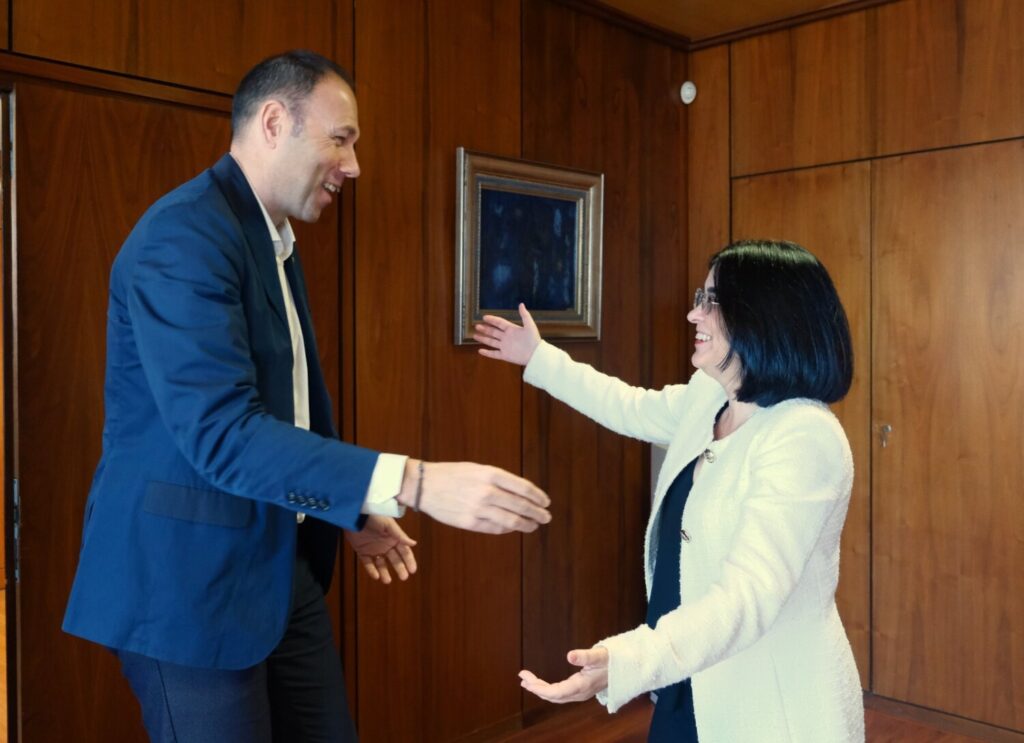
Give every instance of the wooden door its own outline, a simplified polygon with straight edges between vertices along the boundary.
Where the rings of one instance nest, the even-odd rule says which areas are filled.
[[[59,630],[78,560],[84,504],[99,454],[103,419],[103,375],[105,344],[106,294],[111,263],[136,219],[160,194],[210,165],[227,145],[227,121],[222,117],[171,106],[36,85],[19,85],[16,90],[15,182],[17,210],[16,263],[16,472],[22,498],[22,568],[17,588],[20,733],[27,743],[66,741],[144,741],[138,709],[112,653]]]
[[[18,587],[19,690],[23,741],[144,741],[138,710],[110,652],[61,632],[60,625],[77,561],[85,499],[100,452],[108,274],[114,256],[136,220],[155,199],[214,163],[229,147],[228,100],[221,112],[57,87],[22,84],[16,90],[17,213],[16,386],[17,415],[15,476],[20,478],[22,508],[21,581]],[[338,212],[329,209],[315,226],[296,224],[297,241],[303,257],[325,379],[336,401],[339,375]],[[336,616],[338,591],[327,597]]]
[[[54,741],[145,741],[137,706],[110,652],[60,631],[63,614],[77,562],[84,505],[101,446],[107,293],[109,266],[135,221],[155,198],[208,165],[226,148],[228,128],[224,117],[165,105],[36,85],[19,85],[16,90],[16,329],[17,473],[22,501],[21,578],[17,593],[22,740],[31,743]]]
[[[1024,730],[1024,459],[1021,455],[1024,425],[1024,213],[1024,142],[1019,140],[882,160],[873,165],[874,319],[873,421],[876,427],[873,449],[873,685],[878,694],[1012,729]],[[876,429],[891,425],[884,447]]]
[[[19,84],[16,90],[17,291],[16,300],[16,467],[22,502],[21,577],[17,593],[20,720],[22,740],[29,742],[144,741],[138,708],[111,652],[62,632],[60,627],[78,556],[84,505],[101,446],[107,293],[109,266],[132,226],[155,199],[214,163],[229,147],[229,123],[225,112],[207,111],[145,100],[36,84]],[[321,359],[329,389],[337,400],[338,358],[338,213],[329,209],[315,226],[295,225],[307,276]],[[337,613],[336,590],[332,605]]]
[[[733,184],[733,238],[779,238],[797,242],[815,254],[829,270],[848,315],[854,346],[854,382],[846,398],[833,407],[848,436],[854,456],[855,473],[853,493],[841,545],[841,567],[837,603],[855,655],[863,688],[869,688],[870,670],[870,538],[869,527],[870,497],[869,459],[870,453],[870,166],[868,162],[735,180]]]

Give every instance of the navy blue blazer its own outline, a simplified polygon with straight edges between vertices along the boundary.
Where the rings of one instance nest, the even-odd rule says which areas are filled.
[[[246,668],[264,660],[282,637],[289,612],[294,559],[299,539],[326,591],[338,544],[338,527],[359,528],[361,507],[379,454],[338,441],[318,357],[301,268],[294,254],[286,266],[305,340],[309,378],[311,432],[293,426],[292,350],[273,246],[258,201],[233,157],[225,155],[215,166],[161,198],[141,218],[119,252],[110,274],[103,449],[87,502],[80,558],[63,625],[66,631],[101,644],[184,665],[226,669]],[[296,511],[313,516],[297,526]]]

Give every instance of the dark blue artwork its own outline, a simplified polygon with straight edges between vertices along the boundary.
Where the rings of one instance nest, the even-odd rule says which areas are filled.
[[[480,200],[479,307],[483,310],[514,310],[521,301],[531,310],[572,310],[576,301],[576,255],[578,231],[578,202],[573,200],[483,188]]]

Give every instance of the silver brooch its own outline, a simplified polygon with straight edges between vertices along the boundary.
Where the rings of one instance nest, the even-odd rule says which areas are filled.
[[[706,448],[702,454],[702,455],[706,462],[710,464],[715,462],[716,458],[715,454],[710,448]]]

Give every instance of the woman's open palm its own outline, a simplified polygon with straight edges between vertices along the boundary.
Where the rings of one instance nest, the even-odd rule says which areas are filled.
[[[502,360],[522,366],[526,366],[540,342],[541,338],[535,322],[523,303],[520,303],[518,309],[523,325],[518,325],[503,318],[491,315],[484,315],[482,322],[475,324],[474,340],[486,346],[478,352],[489,358]]]

